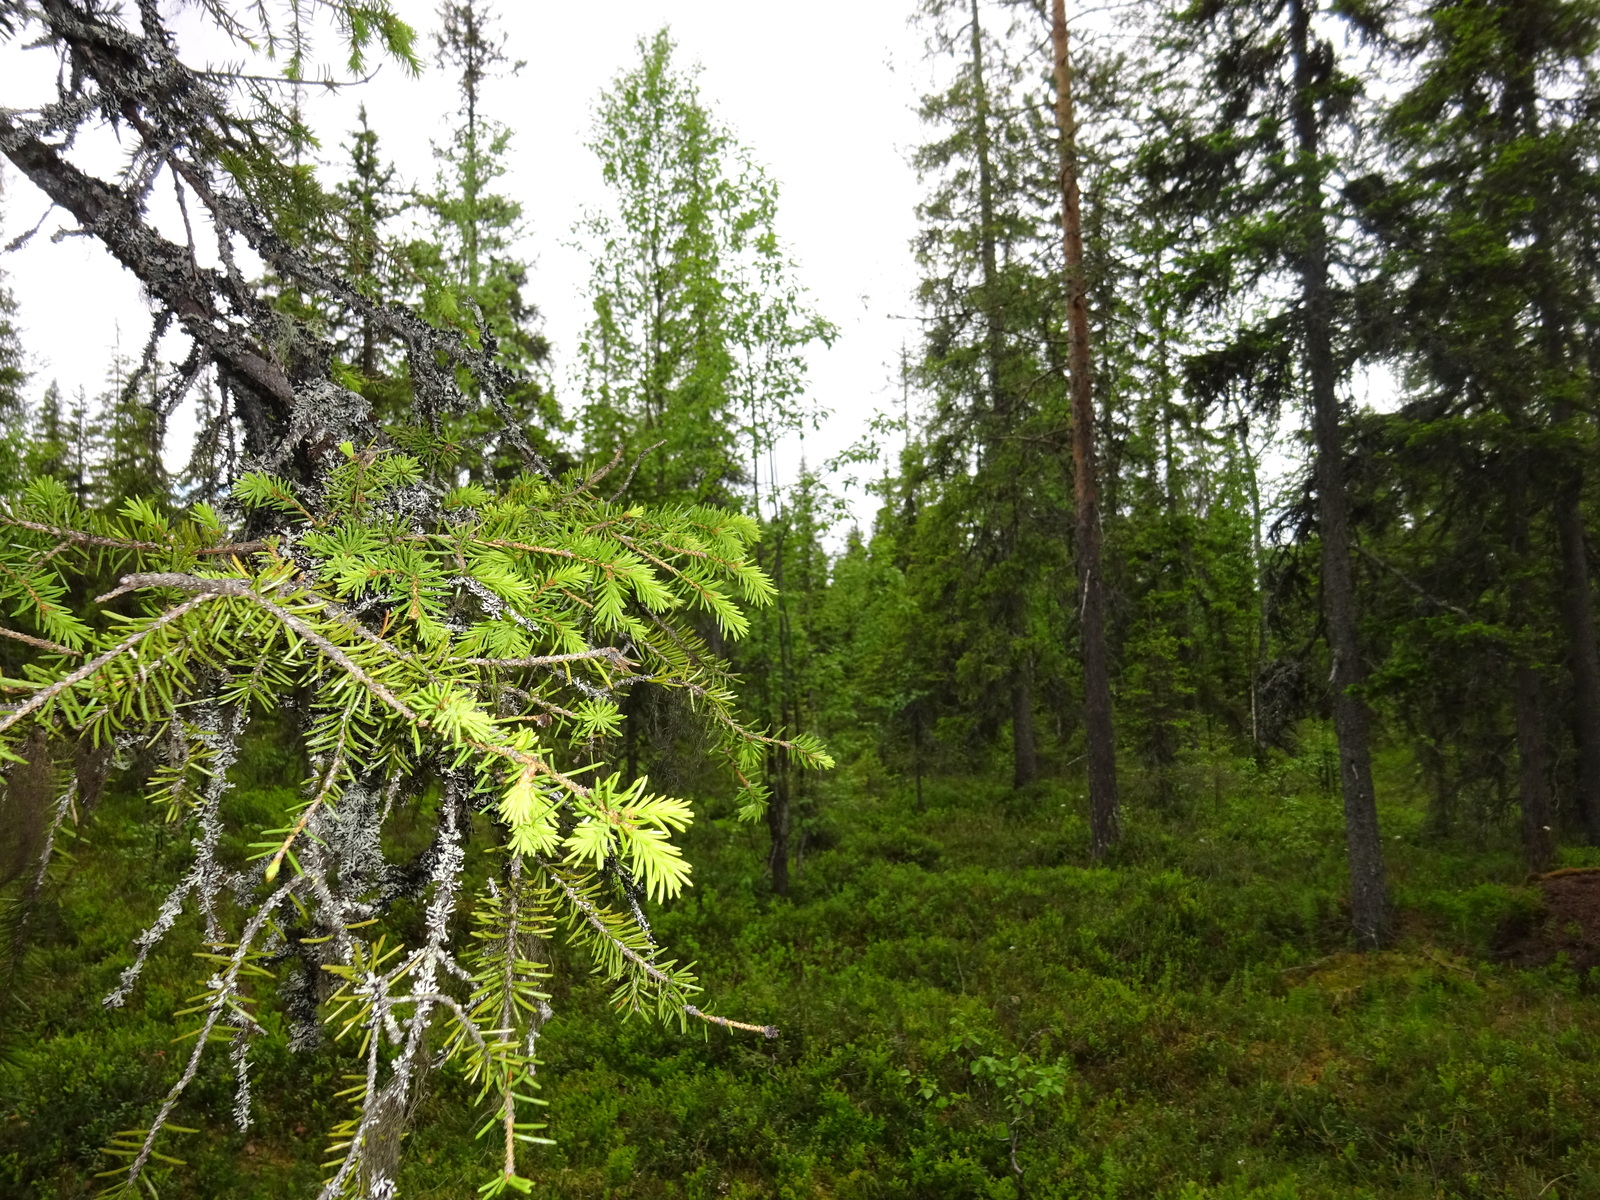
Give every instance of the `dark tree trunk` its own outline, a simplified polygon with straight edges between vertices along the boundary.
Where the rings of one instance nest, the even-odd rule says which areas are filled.
[[[1514,708],[1519,760],[1519,782],[1524,854],[1529,871],[1540,872],[1548,869],[1553,859],[1554,851],[1543,720],[1538,672],[1531,665],[1521,664],[1515,668]]]
[[[1087,753],[1092,855],[1102,858],[1120,835],[1112,703],[1105,627],[1100,515],[1097,490],[1094,415],[1082,228],[1068,38],[1064,0],[1052,0],[1052,23],[1063,237],[1070,340],[1069,364],[1076,515],[1076,562],[1085,694],[1084,711]]]
[[[767,758],[771,792],[767,812],[767,822],[770,838],[768,865],[774,893],[780,896],[788,896],[791,817],[791,789],[790,758],[783,749],[774,747]],[[791,722],[791,703],[794,684],[791,635],[786,604],[782,597],[787,584],[785,569],[785,527],[780,523],[774,543],[773,579],[780,592],[777,608],[778,638],[777,686],[769,697],[769,711],[775,715],[775,727],[796,728],[799,722]],[[770,687],[772,673],[769,668],[768,682]]]
[[[1357,691],[1366,675],[1359,648],[1339,407],[1336,391],[1337,370],[1332,347],[1332,301],[1329,282],[1328,246],[1319,163],[1322,148],[1315,105],[1316,69],[1305,0],[1289,0],[1291,53],[1294,69],[1293,115],[1298,155],[1303,173],[1300,210],[1303,238],[1299,261],[1307,375],[1309,379],[1315,449],[1315,473],[1322,558],[1323,611],[1333,663],[1331,683],[1335,732],[1338,740],[1351,892],[1351,915],[1357,942],[1366,949],[1384,945],[1390,936],[1390,915],[1369,748],[1369,710]]]
[[[790,778],[786,753],[781,750],[775,750],[771,762],[771,795],[767,810],[767,823],[771,840],[768,862],[774,893],[780,896],[787,896],[789,891],[789,848],[791,815],[790,794]]]
[[[912,726],[912,761],[914,776],[914,811],[919,815],[925,812],[923,781],[925,769],[925,718],[921,699],[912,702],[911,714]]]
[[[1513,709],[1519,764],[1519,795],[1525,860],[1531,872],[1547,870],[1554,854],[1546,745],[1539,674],[1535,665],[1525,660],[1513,663]],[[1536,609],[1536,599],[1531,593],[1529,570],[1531,563],[1528,529],[1528,478],[1527,459],[1517,458],[1507,494],[1507,541],[1513,557],[1510,596],[1512,612],[1522,621]]]
[[[1600,662],[1593,611],[1581,502],[1582,470],[1574,470],[1556,497],[1555,515],[1562,557],[1562,603],[1569,644],[1570,668],[1574,684],[1574,730],[1578,759],[1578,802],[1589,841],[1600,845]]]
[[[1011,691],[1014,773],[1013,783],[1015,788],[1023,788],[1035,782],[1038,775],[1038,764],[1036,748],[1031,673],[1025,664],[1015,671]]]
[[[1448,758],[1443,748],[1444,738],[1428,732],[1417,739],[1415,754],[1432,791],[1427,820],[1428,833],[1435,838],[1448,837],[1453,826],[1455,808],[1453,786]]]
[[[1569,646],[1569,666],[1574,685],[1573,732],[1578,760],[1577,801],[1589,842],[1600,845],[1600,654],[1597,649],[1581,502],[1584,475],[1581,460],[1567,464],[1558,459],[1550,464],[1558,483],[1553,509],[1561,556],[1561,599]],[[1570,333],[1573,320],[1572,301],[1560,283],[1560,249],[1552,235],[1551,195],[1542,192],[1532,215],[1540,267],[1538,301],[1542,337],[1541,346],[1548,370],[1571,379]],[[1535,58],[1531,53],[1523,53],[1524,66],[1506,87],[1503,108],[1508,137],[1534,142],[1542,136]],[[1575,435],[1573,405],[1560,391],[1552,410],[1556,432]]]

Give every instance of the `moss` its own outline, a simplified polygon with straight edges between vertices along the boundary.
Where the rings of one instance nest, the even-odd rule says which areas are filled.
[[[829,847],[807,855],[784,902],[763,886],[764,833],[731,823],[708,823],[692,833],[697,888],[657,914],[659,936],[702,970],[708,1011],[782,1027],[779,1040],[617,1021],[584,963],[562,954],[540,1071],[556,1146],[531,1152],[528,1163],[545,1194],[560,1197],[1015,1197],[1014,1147],[1027,1197],[1151,1197],[1181,1200],[1377,1197],[1571,1197],[1600,1194],[1600,1011],[1584,979],[1559,966],[1523,971],[1486,958],[1498,925],[1533,904],[1508,847],[1394,841],[1392,866],[1403,905],[1400,943],[1380,955],[1353,953],[1340,911],[1341,847],[1314,778],[1222,764],[1222,797],[1130,816],[1129,843],[1113,866],[1090,868],[1076,789],[1044,785],[1029,805],[1002,806],[983,781],[934,781],[918,818],[907,795],[840,792],[826,806]],[[174,944],[152,966],[139,1009],[98,1015],[95,1002],[126,958],[128,941],[159,902],[130,850],[151,837],[138,802],[113,799],[101,810],[35,958],[31,1029],[0,1089],[0,1195],[23,1197],[89,1196],[106,1134],[144,1122],[171,1079],[172,1012],[193,989],[192,946]],[[178,1148],[189,1163],[158,1178],[163,1197],[273,1197],[311,1192],[328,1130],[343,1114],[325,1098],[350,1064],[342,1047],[295,1055],[270,1037],[258,1044],[257,1125],[246,1135],[230,1130],[231,1086],[217,1060],[180,1119],[201,1129]],[[470,1088],[436,1074],[407,1148],[403,1195],[470,1198],[484,1175]],[[1418,815],[1394,786],[1385,825],[1408,829]],[[1019,1105],[1018,1090],[1044,1070],[1062,1090]]]

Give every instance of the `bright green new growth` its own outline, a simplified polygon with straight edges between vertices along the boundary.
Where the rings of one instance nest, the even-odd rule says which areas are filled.
[[[696,980],[657,949],[638,901],[674,897],[689,883],[689,865],[671,839],[694,819],[691,805],[605,770],[605,743],[621,729],[620,693],[643,684],[680,689],[717,733],[716,750],[743,788],[743,816],[763,811],[759,769],[769,746],[783,746],[809,767],[831,765],[820,744],[804,735],[785,740],[740,723],[724,669],[693,627],[707,617],[735,638],[749,627],[740,606],[769,604],[773,585],[746,557],[759,529],[750,517],[708,508],[647,511],[600,499],[594,488],[606,472],[552,479],[525,474],[498,492],[433,482],[417,457],[345,444],[316,496],[265,473],[243,475],[232,494],[258,538],[237,541],[205,504],[176,520],[137,500],[111,518],[85,512],[59,481],[40,478],[1,515],[0,598],[43,656],[2,685],[23,699],[0,718],[0,754],[20,762],[63,740],[147,747],[162,759],[148,784],[151,799],[195,831],[196,854],[107,1004],[124,1002],[149,951],[191,901],[203,917],[213,973],[189,1013],[201,1022],[186,1069],[149,1128],[127,1132],[109,1151],[130,1161],[110,1174],[133,1187],[210,1041],[228,1043],[240,1084],[239,1123],[249,1123],[247,1057],[259,987],[282,961],[308,954],[341,985],[319,1016],[338,1036],[358,1039],[366,1070],[349,1091],[357,1112],[335,1134],[323,1196],[378,1193],[419,1068],[441,1035],[447,1060],[478,1085],[489,1124],[505,1142],[504,1165],[484,1191],[527,1190],[514,1147],[537,1138],[533,1045],[546,1014],[537,941],[558,926],[591,953],[620,1010],[686,1021]],[[285,827],[257,831],[250,862],[223,862],[228,774],[247,723],[288,708],[297,713],[312,774]],[[436,811],[437,831],[425,864],[426,936],[409,945],[380,930],[394,890],[379,840],[386,817],[405,804]],[[471,951],[452,946],[474,812],[489,817],[498,843],[491,884],[470,905]],[[67,600],[98,559],[122,577],[87,620]],[[303,1026],[316,1015],[289,1002],[290,1016]],[[105,606],[135,596],[132,615]],[[71,783],[56,816],[71,810]]]

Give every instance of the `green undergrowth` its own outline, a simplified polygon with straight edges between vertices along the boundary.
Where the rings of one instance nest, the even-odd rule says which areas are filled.
[[[540,1071],[555,1146],[531,1151],[530,1172],[548,1197],[1060,1197],[1195,1200],[1309,1197],[1586,1197],[1600,1194],[1600,1007],[1594,984],[1559,963],[1535,972],[1495,965],[1489,952],[1498,927],[1537,905],[1507,833],[1439,843],[1395,783],[1383,816],[1402,931],[1393,950],[1358,956],[1346,941],[1339,804],[1301,764],[1190,766],[1171,809],[1130,802],[1126,840],[1109,864],[1089,866],[1080,788],[1050,784],[1021,795],[979,780],[928,780],[922,813],[904,789],[869,789],[845,775],[810,820],[790,899],[773,898],[763,880],[764,830],[708,818],[688,838],[697,886],[656,917],[659,938],[701,969],[707,1011],[782,1029],[780,1038],[617,1020],[584,963],[560,953]],[[183,861],[183,847],[134,800],[111,798],[94,818],[37,915],[0,1081],[0,1197],[93,1195],[110,1133],[146,1123],[188,1049],[170,1015],[196,990],[195,934],[174,937],[126,1011],[99,1007]],[[168,1147],[187,1162],[155,1173],[162,1198],[314,1195],[327,1131],[346,1114],[334,1096],[351,1047],[291,1053],[277,1037],[254,1049],[256,1127],[231,1130],[232,1087],[220,1052],[202,1072],[178,1120],[199,1130]],[[402,1196],[471,1197],[488,1155],[467,1089],[436,1074],[410,1140]],[[289,792],[247,787],[236,800],[271,818]]]

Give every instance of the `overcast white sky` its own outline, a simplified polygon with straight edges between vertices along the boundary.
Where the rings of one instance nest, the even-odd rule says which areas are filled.
[[[920,32],[908,24],[909,0],[812,0],[802,5],[757,5],[744,0],[617,0],[594,6],[547,0],[501,0],[499,7],[511,54],[528,64],[519,75],[492,83],[488,111],[515,128],[506,192],[524,204],[533,272],[527,295],[542,308],[556,355],[556,384],[569,411],[577,400],[567,374],[585,314],[581,293],[588,272],[582,254],[571,245],[573,222],[603,199],[597,166],[585,146],[596,94],[636,59],[636,39],[670,24],[682,60],[702,63],[702,94],[782,186],[778,224],[818,309],[842,329],[835,347],[812,355],[812,394],[834,414],[804,450],[814,464],[854,441],[874,408],[887,406],[901,341],[914,339],[910,243],[919,188],[906,156],[922,135],[913,108],[928,79]],[[118,327],[123,348],[136,353],[149,325],[136,283],[87,239],[50,240],[62,221],[55,215],[25,247],[0,261],[21,304],[26,343],[35,357],[36,393],[54,378],[65,388],[98,389]],[[451,78],[431,65],[419,81],[386,66],[372,83],[337,95],[312,95],[306,113],[324,139],[323,157],[333,159],[361,101],[406,182],[427,183],[434,173],[430,142],[445,139],[456,102]],[[0,53],[0,102],[18,107],[11,84],[50,85],[54,62],[11,46]],[[2,244],[33,225],[45,209],[42,196],[13,174],[6,179]],[[427,35],[435,24],[433,0],[396,0],[399,12]],[[785,456],[791,473],[800,453],[792,446]],[[170,457],[181,462],[188,447],[174,445]]]

